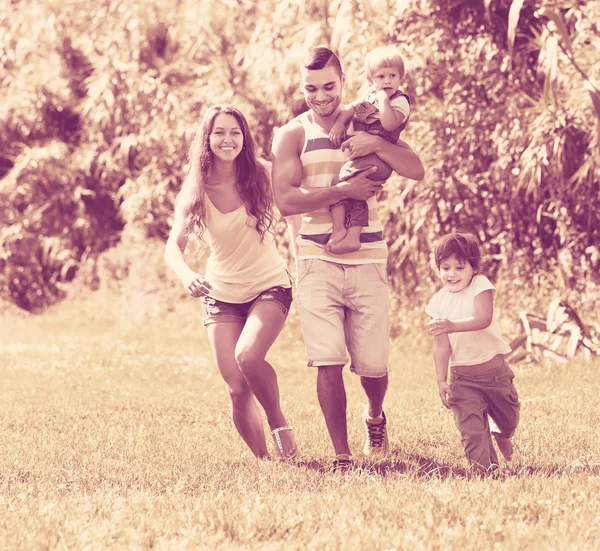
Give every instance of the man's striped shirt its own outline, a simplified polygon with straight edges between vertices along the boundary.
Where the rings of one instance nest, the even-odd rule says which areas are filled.
[[[371,197],[367,201],[369,211],[368,226],[361,228],[361,250],[343,254],[332,254],[323,248],[329,240],[332,232],[332,218],[328,206],[302,215],[302,223],[298,239],[299,249],[298,258],[317,258],[343,264],[387,263],[387,245],[383,238],[383,227],[379,217],[376,197]],[[300,158],[303,168],[301,187],[307,188],[320,187],[329,187],[333,178],[337,176],[346,159],[346,154],[331,143],[326,132],[311,119],[310,111],[299,116],[298,121],[303,125],[305,138]]]

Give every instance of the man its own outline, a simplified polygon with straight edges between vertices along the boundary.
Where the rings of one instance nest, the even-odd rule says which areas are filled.
[[[272,155],[275,201],[281,213],[292,221],[292,232],[297,235],[297,282],[300,315],[309,366],[318,367],[317,384],[318,398],[335,451],[334,470],[347,470],[353,461],[348,443],[346,413],[346,396],[342,373],[349,352],[352,372],[360,376],[367,399],[364,415],[367,436],[364,451],[367,456],[386,456],[389,447],[383,403],[388,381],[389,327],[389,291],[386,272],[387,246],[383,238],[375,195],[381,188],[381,183],[367,178],[374,168],[336,185],[330,185],[347,159],[344,152],[330,143],[328,135],[340,110],[344,77],[339,60],[329,48],[319,47],[310,50],[301,73],[303,94],[309,110],[280,128],[274,138]],[[330,206],[346,198],[368,201],[369,223],[361,232],[361,250],[337,255],[324,249],[332,230]],[[362,132],[352,137],[341,146],[351,152],[351,158],[375,153],[403,177],[423,179],[423,167],[417,155],[403,141],[393,145],[382,138]],[[298,214],[302,215],[300,228],[296,223]]]

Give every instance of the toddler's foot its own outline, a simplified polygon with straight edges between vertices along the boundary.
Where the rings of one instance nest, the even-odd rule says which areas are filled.
[[[327,244],[325,245],[325,249],[330,252],[334,252],[330,250],[332,246],[341,241],[347,236],[347,230],[345,227],[337,228],[334,227],[330,238]]]
[[[506,461],[510,461],[512,458],[514,449],[510,438],[503,437],[498,435],[494,435],[495,437],[498,448]]]
[[[361,245],[360,240],[360,236],[355,237],[348,234],[341,240],[334,240],[332,233],[332,238],[328,244],[327,249],[330,252],[334,254],[342,254],[357,251],[359,250]]]

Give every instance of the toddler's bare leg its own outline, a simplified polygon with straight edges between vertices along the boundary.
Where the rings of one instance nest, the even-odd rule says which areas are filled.
[[[326,250],[333,252],[332,247],[346,237],[347,233],[347,228],[345,227],[346,217],[346,208],[345,204],[339,204],[331,207],[331,212],[333,227],[331,236],[329,242],[325,245]]]
[[[363,228],[368,226],[369,209],[366,201],[345,200],[345,225],[347,229],[345,236],[341,239],[332,241],[328,250],[335,254],[341,254],[353,252],[359,250],[361,246],[361,232]]]
[[[361,245],[360,238],[362,227],[360,226],[352,226],[348,228],[343,228],[347,231],[345,235],[342,239],[335,241],[333,239],[333,233],[332,235],[332,239],[328,245],[328,250],[335,254],[342,254],[359,250]]]

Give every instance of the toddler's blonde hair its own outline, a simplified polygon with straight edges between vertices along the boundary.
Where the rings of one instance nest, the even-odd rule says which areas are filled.
[[[367,80],[369,84],[373,84],[373,74],[379,69],[385,67],[394,67],[397,68],[401,80],[404,75],[404,64],[398,48],[392,45],[389,45],[376,48],[368,53],[365,58],[364,69]]]

